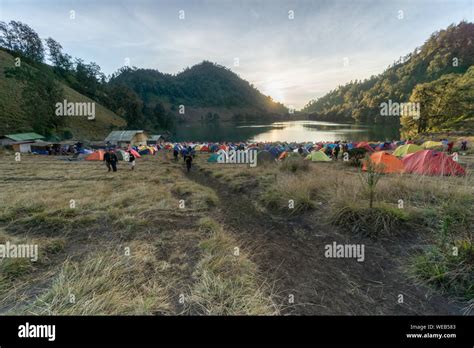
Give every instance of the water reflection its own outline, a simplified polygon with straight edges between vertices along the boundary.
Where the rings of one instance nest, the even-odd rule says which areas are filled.
[[[397,127],[391,126],[386,127],[348,124],[343,124],[315,121],[287,121],[285,122],[277,122],[269,124],[253,123],[206,123],[188,124],[179,126],[173,139],[177,141],[244,141],[248,140],[255,141],[283,141],[292,142],[350,140],[357,141],[365,140],[376,141],[381,141],[399,139],[399,131]]]

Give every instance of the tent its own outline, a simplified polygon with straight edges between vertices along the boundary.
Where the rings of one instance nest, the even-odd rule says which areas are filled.
[[[212,153],[208,159],[207,162],[217,162],[218,160],[219,155],[216,153]]]
[[[368,142],[359,142],[356,147],[357,148],[363,148],[367,150],[368,151],[373,152],[374,150],[369,144]]]
[[[413,173],[425,175],[465,175],[465,169],[457,163],[449,156],[441,152],[430,150],[425,150],[407,155],[402,161],[405,167],[405,173]]]
[[[127,162],[129,161],[129,153],[123,150],[120,149],[116,151],[116,155],[119,161],[120,160]]]
[[[408,155],[408,154],[423,150],[424,149],[420,146],[413,144],[406,144],[396,148],[396,149],[393,153],[394,156],[401,157]]]
[[[204,145],[200,147],[199,151],[204,152],[209,152],[210,150],[208,146],[206,145]]]
[[[370,160],[376,165],[375,171],[385,173],[404,173],[404,166],[402,161],[395,156],[383,151],[379,151],[374,153],[370,156]],[[364,163],[362,170],[367,170],[367,163]]]
[[[309,160],[310,160],[314,162],[321,162],[326,161],[324,162],[331,161],[331,160],[324,152],[320,151],[316,151],[312,152],[304,159]]]
[[[385,143],[381,143],[377,145],[375,149],[376,151],[391,150],[392,148],[392,144],[388,142],[383,142]]]
[[[135,158],[141,158],[140,154],[135,150],[131,148],[130,147],[129,152],[135,156]]]
[[[285,151],[283,152],[282,152],[278,158],[280,160],[282,160],[288,158],[295,158],[301,157],[298,152]]]
[[[275,157],[268,151],[262,150],[264,151],[259,151],[257,155],[257,161],[260,162],[270,162],[275,160]]]
[[[98,150],[88,156],[85,160],[90,161],[103,161],[104,159],[104,157],[105,151],[101,150]]]
[[[430,141],[425,141],[421,146],[426,149],[431,149],[442,148],[443,146],[444,145],[440,142]]]
[[[288,152],[287,151],[283,151],[279,156],[278,159],[281,160],[282,160],[288,156]]]
[[[280,149],[279,151],[278,147],[275,146],[270,148],[269,147],[268,152],[270,152],[275,158],[279,158],[278,157],[280,153]]]

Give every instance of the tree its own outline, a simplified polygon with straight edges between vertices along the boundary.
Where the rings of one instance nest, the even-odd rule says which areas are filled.
[[[47,136],[57,132],[64,123],[64,117],[56,116],[56,103],[64,101],[64,91],[51,74],[48,74],[34,68],[25,66],[21,68],[8,68],[5,73],[7,77],[15,78],[25,85],[22,92],[23,102],[23,108],[32,125],[33,131]]]
[[[47,46],[49,51],[49,57],[53,65],[57,71],[63,74],[70,71],[73,67],[72,60],[71,56],[67,54],[62,54],[62,46],[56,41],[50,37],[45,40]]]
[[[10,21],[8,25],[4,22],[0,22],[0,46],[19,53],[26,57],[38,62],[43,62],[44,58],[44,49],[42,41],[34,30],[27,25],[18,21]]]
[[[366,168],[365,175],[362,175],[362,181],[366,186],[369,198],[369,209],[373,210],[373,205],[375,193],[376,186],[380,179],[383,174],[383,164],[378,165],[373,162],[369,156],[366,160],[365,164]]]

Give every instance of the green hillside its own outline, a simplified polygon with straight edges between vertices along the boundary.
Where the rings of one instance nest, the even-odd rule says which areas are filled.
[[[160,103],[176,115],[188,120],[199,120],[213,117],[216,113],[219,119],[242,118],[248,118],[255,116],[260,119],[267,117],[274,118],[284,117],[288,114],[288,110],[283,104],[275,102],[269,97],[262,94],[252,85],[227,68],[207,61],[193,66],[176,75],[164,74],[156,70],[148,69],[125,68],[117,72],[110,81],[111,86],[123,85],[133,90],[146,105],[154,105]],[[184,115],[179,113],[179,105],[185,105]]]
[[[419,102],[421,106],[421,118],[415,122],[411,120],[402,120],[405,132],[410,133],[456,129],[467,129],[472,126],[474,98],[472,93],[474,81],[472,71],[467,71],[474,63],[474,23],[462,22],[457,25],[451,25],[445,30],[433,33],[423,45],[396,62],[381,74],[362,81],[352,81],[344,86],[340,86],[319,99],[310,101],[303,109],[312,119],[347,122],[356,121],[368,123],[391,124],[398,126],[401,118],[381,116],[380,103],[391,101],[400,103],[405,102]],[[430,89],[430,96],[421,96]],[[458,83],[463,88],[454,88]]]
[[[63,97],[69,102],[95,102],[91,98],[87,97],[66,85],[61,79],[55,76],[52,72],[50,67],[42,63],[29,64],[23,59],[21,68],[15,68],[15,64],[14,57],[5,50],[0,49],[0,134],[5,134],[32,131],[38,131],[34,125],[34,121],[27,114],[25,107],[24,93],[25,83],[5,75],[6,70],[14,68],[17,69],[30,68],[36,71],[43,76],[52,76],[56,80],[63,90]],[[96,102],[95,111],[95,119],[89,120],[85,117],[61,117],[63,121],[60,127],[56,130],[55,135],[62,137],[63,133],[76,139],[102,140],[112,129],[126,127],[126,122],[107,108]],[[44,117],[44,115],[38,114],[38,118]]]

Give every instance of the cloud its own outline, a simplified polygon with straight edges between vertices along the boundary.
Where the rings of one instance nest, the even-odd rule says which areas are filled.
[[[62,44],[65,51],[74,56],[98,63],[108,75],[123,65],[125,58],[129,58],[133,66],[154,68],[167,73],[176,73],[203,60],[210,60],[228,67],[263,91],[274,93],[273,98],[283,97],[286,104],[301,108],[311,99],[321,96],[341,84],[382,72],[389,64],[422,44],[432,32],[464,19],[471,4],[469,0],[416,0],[382,1],[362,0],[354,2],[343,0],[294,1],[276,0],[217,0],[103,1],[1,0],[2,20],[19,20],[30,25],[44,38],[51,36]],[[179,20],[179,10],[185,11],[185,20]],[[239,58],[240,67],[233,67],[234,58]],[[294,20],[288,18],[288,10],[294,11]],[[405,14],[401,21],[397,16],[400,10]],[[349,65],[343,66],[343,58],[348,57]],[[70,11],[75,11],[75,19],[70,19]]]

